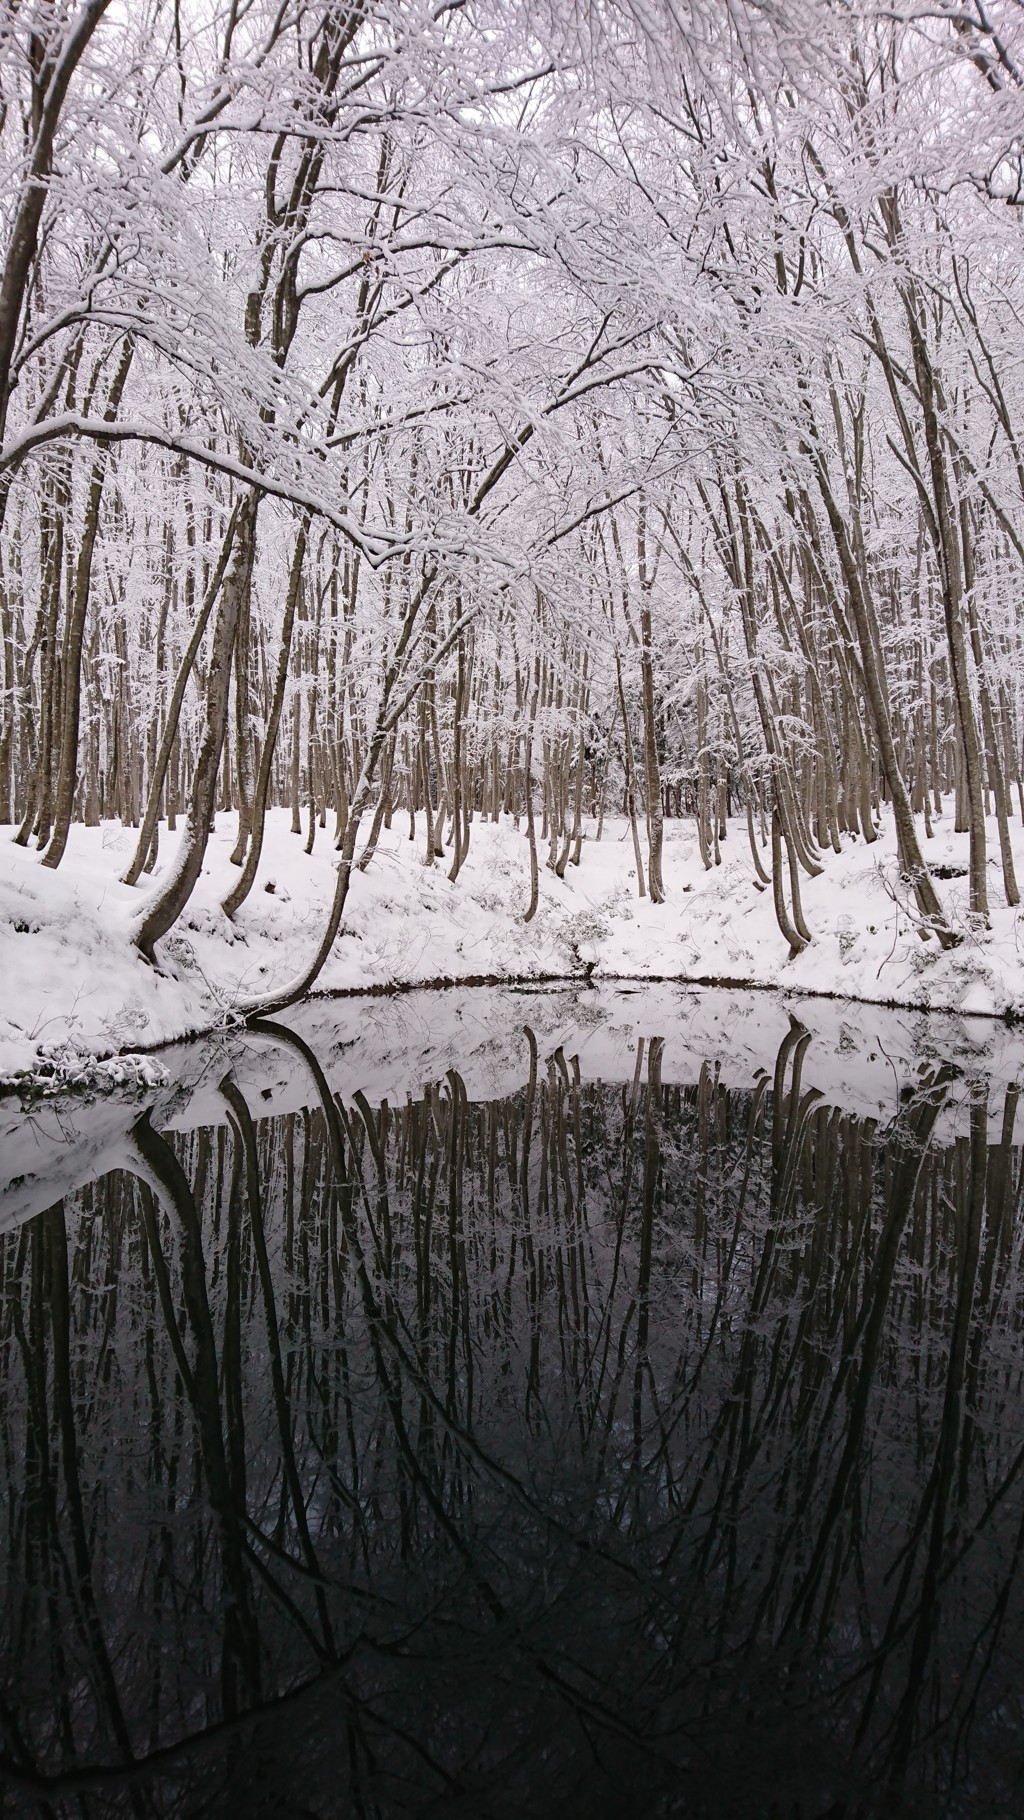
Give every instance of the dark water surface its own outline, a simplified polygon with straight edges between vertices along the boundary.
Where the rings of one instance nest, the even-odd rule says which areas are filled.
[[[732,1038],[701,1044],[700,1028],[722,1032],[713,997],[639,1002],[552,1010],[478,994],[462,1069],[456,1028],[448,1068],[384,1095],[381,1028],[361,1061],[323,1020],[313,1037],[275,1028],[205,1059],[185,1095],[149,1109],[79,1109],[62,1130],[64,1173],[15,1176],[0,1254],[0,1813],[37,1816],[435,1816],[462,1820],[685,1816],[732,1820],[1024,1814],[1024,1294],[1015,1070],[902,1028],[902,1053],[880,1057],[867,1012],[821,1041],[781,1011],[730,1011]],[[117,1169],[96,1134],[120,1120]]]

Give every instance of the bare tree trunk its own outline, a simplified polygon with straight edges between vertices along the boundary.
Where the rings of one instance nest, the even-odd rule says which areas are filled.
[[[833,535],[857,632],[865,687],[875,725],[880,760],[892,802],[901,868],[911,883],[922,919],[933,929],[943,949],[956,946],[960,938],[950,929],[920,848],[910,800],[897,758],[887,702],[878,663],[860,571],[851,550],[845,524],[831,490],[819,448],[811,448],[817,480]]]
[[[307,541],[308,519],[304,519],[299,526],[289,579],[274,689],[253,801],[249,847],[242,875],[222,903],[226,915],[231,918],[251,891],[261,855],[274,757],[286,690],[296,609],[302,587],[302,573]]]
[[[955,526],[939,425],[935,378],[915,297],[907,295],[905,299],[932,486],[932,512],[929,516],[939,562],[943,607],[957,715],[962,742],[970,829],[969,866],[971,911],[984,918],[988,916],[985,826],[982,759],[969,677],[963,619],[961,554]]]
[[[91,583],[93,560],[108,458],[107,452],[101,449],[94,460],[75,575],[75,585],[64,645],[63,706],[58,777],[55,796],[55,823],[51,841],[41,864],[55,870],[63,857],[70,829],[77,780],[82,674],[82,654]],[[116,418],[133,357],[134,343],[127,338],[111,386],[104,419],[109,422]]]
[[[43,492],[41,518],[39,637],[32,640],[39,652],[39,691],[36,756],[24,820],[14,840],[24,846],[35,832],[42,848],[48,839],[52,813],[52,767],[54,722],[56,718],[59,668],[57,646],[61,596],[65,563],[65,526],[70,507],[70,464],[68,454],[63,452]],[[26,676],[26,688],[30,688],[30,664]]]
[[[454,712],[452,775],[452,817],[453,851],[452,863],[448,875],[450,882],[456,882],[465,854],[463,839],[463,719],[467,710],[467,678],[464,642],[460,637],[457,649],[457,682]],[[461,602],[457,601],[456,612],[461,614]]]
[[[25,149],[20,193],[15,205],[0,282],[0,440],[5,432],[12,386],[11,369],[25,299],[28,293],[38,245],[38,233],[52,173],[55,140],[68,86],[111,0],[85,0],[72,20],[51,19],[51,30],[33,38],[31,64],[31,137]]]
[[[585,757],[585,739],[581,729],[579,736],[574,793],[574,806],[572,836],[573,848],[569,862],[578,867],[580,864],[583,838],[582,815]]]
[[[649,558],[646,500],[641,496],[638,521],[638,562],[641,592],[639,609],[641,674],[644,729],[644,749],[648,846],[648,879],[651,901],[661,905],[665,900],[662,866],[663,840],[663,810],[660,771],[657,747],[657,722],[655,705],[651,595],[654,578]]]
[[[292,742],[290,776],[291,832],[301,836],[301,800],[300,795],[302,699],[301,694],[297,689],[292,702]]]
[[[242,503],[236,502],[229,519],[218,560],[187,647],[181,661],[168,706],[167,716],[151,780],[149,793],[134,857],[122,880],[125,884],[134,885],[143,871],[158,821],[161,793],[178,730],[186,687],[222,583],[233,546]]]
[[[632,741],[624,693],[619,653],[616,649],[615,658],[617,689],[623,728],[623,745],[627,811],[632,835],[638,885],[638,896],[643,899],[646,895],[643,864],[637,824],[635,774]]]
[[[524,753],[523,778],[530,863],[530,900],[523,919],[528,924],[537,912],[539,897],[539,870],[533,796],[532,758],[534,727],[539,702],[540,680],[540,665],[538,657],[535,661],[534,686],[530,706]]]
[[[968,506],[965,500],[961,506],[961,529],[964,557],[964,575],[969,607],[969,625],[978,684],[987,752],[987,770],[993,793],[997,822],[1004,893],[1008,907],[1015,907],[1020,903],[1009,828],[1010,802],[1000,755],[996,724],[984,666],[984,654],[974,594],[974,577]]]
[[[235,776],[238,804],[238,830],[235,844],[230,856],[230,863],[237,866],[242,864],[249,838],[253,811],[254,783],[252,775],[253,744],[250,679],[252,651],[251,588],[252,567],[240,605],[235,635],[234,670],[235,728]]]
[[[397,736],[393,734],[387,748],[383,764],[380,794],[366,845],[356,867],[361,872],[365,872],[375,853],[390,801],[396,742]]]
[[[782,828],[777,806],[772,813],[772,876],[774,907],[778,924],[781,932],[790,945],[790,959],[795,958],[808,944],[807,940],[799,933],[790,920],[785,900],[782,871]],[[791,881],[799,876],[791,862],[790,872]]]
[[[155,943],[171,928],[185,907],[201,871],[215,806],[219,767],[226,734],[232,654],[239,612],[249,589],[253,564],[258,495],[250,491],[240,509],[235,536],[234,555],[223,586],[215,625],[207,682],[204,731],[195,764],[187,818],[173,867],[163,886],[146,906],[135,935],[135,943],[146,958],[153,962]]]

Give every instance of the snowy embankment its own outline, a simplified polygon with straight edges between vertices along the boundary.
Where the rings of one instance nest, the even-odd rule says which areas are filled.
[[[539,908],[531,924],[522,921],[529,888],[527,839],[509,823],[473,826],[470,851],[456,885],[447,881],[448,860],[424,868],[422,833],[410,844],[400,815],[366,871],[353,877],[342,933],[318,983],[318,991],[358,990],[443,981],[577,977],[722,981],[983,1016],[1024,1013],[1024,913],[1004,908],[997,866],[990,861],[992,928],[976,931],[967,915],[966,877],[943,879],[939,891],[963,942],[947,954],[919,938],[898,875],[890,826],[871,848],[850,840],[841,855],[826,853],[822,877],[802,880],[804,908],[815,942],[793,961],[775,922],[770,891],[756,891],[743,827],[731,828],[720,868],[703,870],[692,823],[666,824],[664,872],[668,902],[658,907],[637,898],[632,846],[625,823],[606,822],[602,841],[585,840],[581,864],[560,881],[542,865]],[[311,856],[289,831],[286,811],[270,815],[259,880],[232,925],[219,904],[237,874],[229,861],[236,817],[219,816],[203,876],[184,918],[158,948],[159,970],[146,965],[131,944],[132,930],[147,895],[174,853],[175,837],[162,833],[158,872],[136,889],[120,884],[136,836],[116,823],[74,830],[60,871],[44,871],[36,855],[0,832],[0,1081],[50,1060],[56,1076],[81,1069],[84,1059],[135,1052],[222,1024],[239,999],[291,979],[315,950],[333,887],[334,856],[327,830],[320,830]],[[967,836],[954,834],[950,815],[927,847],[928,862],[941,870],[967,868]],[[1024,879],[1024,831],[1015,825],[1019,874]]]

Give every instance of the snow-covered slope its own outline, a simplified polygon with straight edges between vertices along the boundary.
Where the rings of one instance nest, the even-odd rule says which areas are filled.
[[[1024,930],[1020,912],[995,907],[989,931],[974,929],[966,911],[966,878],[948,879],[939,888],[964,941],[950,954],[921,939],[905,909],[890,828],[870,849],[852,840],[840,856],[828,853],[822,877],[803,881],[805,913],[816,940],[793,962],[775,923],[770,893],[755,890],[743,830],[731,829],[721,868],[703,871],[691,823],[666,824],[666,904],[637,899],[632,847],[625,824],[607,823],[602,841],[586,840],[580,868],[569,867],[564,882],[542,866],[540,907],[529,926],[522,919],[529,892],[526,837],[509,822],[473,826],[470,852],[456,885],[447,882],[447,861],[422,866],[422,836],[410,844],[400,816],[368,868],[353,879],[343,930],[319,983],[320,991],[360,990],[447,980],[577,977],[727,981],[983,1016],[1024,1011]],[[232,925],[218,905],[237,873],[229,863],[236,818],[221,816],[194,899],[176,930],[159,946],[160,970],[145,964],[131,945],[131,930],[158,872],[134,890],[119,883],[135,838],[118,824],[75,829],[59,872],[44,871],[37,856],[0,834],[0,1079],[36,1065],[43,1054],[70,1059],[144,1049],[222,1024],[238,997],[291,978],[316,947],[332,889],[334,856],[325,830],[308,858],[279,810],[271,815],[257,886]],[[944,869],[966,867],[966,837],[954,834],[949,820],[929,845],[928,861]],[[176,837],[162,834],[161,867],[173,856]],[[1002,898],[995,866],[990,872],[993,903]],[[1014,826],[1024,873],[1024,831]]]

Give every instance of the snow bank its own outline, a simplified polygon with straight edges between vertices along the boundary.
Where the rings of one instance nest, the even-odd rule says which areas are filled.
[[[939,889],[963,944],[946,955],[914,929],[898,877],[891,828],[870,848],[852,839],[839,856],[827,853],[822,877],[803,880],[804,909],[816,940],[793,962],[775,924],[770,893],[755,890],[743,830],[732,828],[719,869],[704,872],[691,823],[667,823],[664,866],[668,903],[658,907],[637,898],[632,847],[625,824],[606,823],[602,842],[585,841],[581,865],[560,881],[542,865],[539,912],[528,926],[521,919],[529,895],[526,837],[507,820],[496,826],[474,823],[470,853],[455,886],[446,879],[448,861],[422,866],[422,817],[415,844],[406,839],[407,817],[399,816],[366,873],[354,876],[343,930],[317,989],[354,991],[440,981],[577,977],[723,981],[957,1013],[972,1020],[1024,1012],[1024,934],[1020,912],[996,907],[987,932],[971,926],[965,876],[945,879]],[[160,969],[149,968],[133,948],[130,936],[149,891],[173,856],[177,837],[162,833],[158,872],[134,889],[119,883],[136,835],[118,824],[73,828],[65,861],[57,873],[42,869],[37,855],[0,833],[0,1081],[34,1068],[61,1049],[82,1059],[136,1052],[225,1023],[239,997],[292,978],[315,948],[333,887],[334,856],[327,830],[320,830],[311,856],[289,831],[286,811],[271,813],[258,881],[232,925],[219,902],[237,875],[228,858],[235,836],[235,815],[220,816],[195,897],[180,924],[158,947]],[[967,869],[967,837],[953,833],[950,819],[928,846],[928,861],[944,870]],[[1015,826],[1019,867],[1024,877],[1024,831]],[[990,867],[993,901],[1001,897],[996,863]]]

